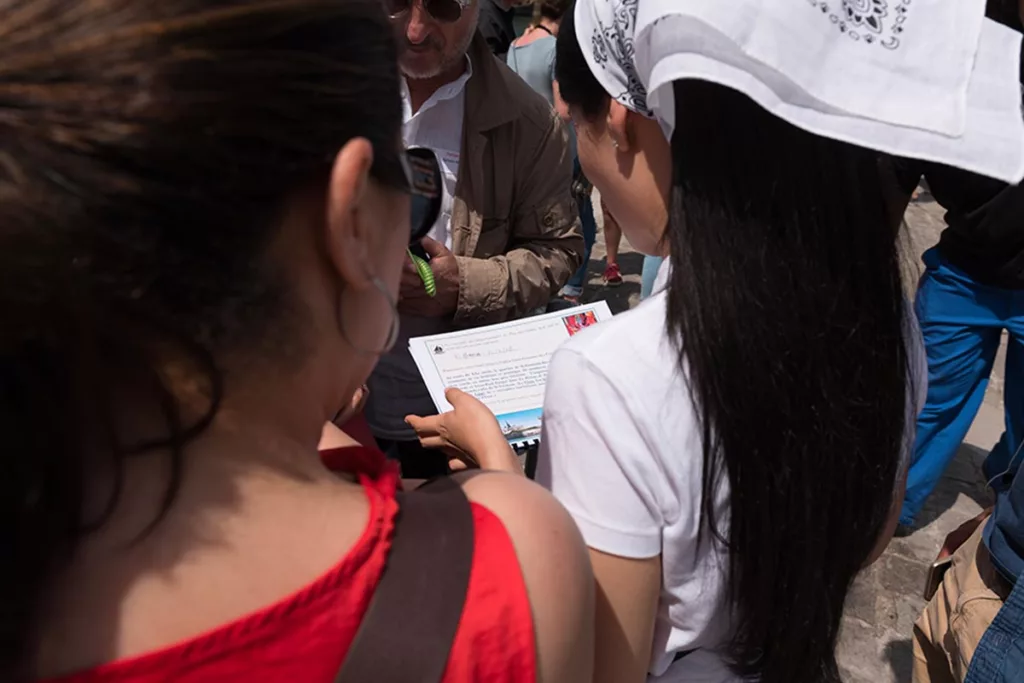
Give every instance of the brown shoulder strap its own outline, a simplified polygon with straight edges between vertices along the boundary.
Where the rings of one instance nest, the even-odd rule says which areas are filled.
[[[399,495],[400,510],[386,567],[358,631],[334,683],[440,683],[464,606],[474,548],[472,512],[468,501],[459,484],[444,476],[408,493]]]

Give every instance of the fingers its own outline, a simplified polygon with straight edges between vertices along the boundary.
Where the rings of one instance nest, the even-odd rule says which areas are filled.
[[[429,297],[426,293],[424,285],[417,275],[413,275],[414,280],[409,282],[405,280],[405,274],[403,274],[403,280],[400,288],[398,304],[398,311],[430,317],[431,307],[436,305],[433,298]]]
[[[491,410],[482,401],[472,394],[463,391],[453,387],[447,388],[445,394],[446,398],[456,412],[460,412],[467,417],[475,416],[476,419],[484,419],[484,415],[489,415],[496,421]]]
[[[477,469],[482,468],[480,464],[473,456],[453,447],[449,447],[443,450],[449,455],[449,466],[451,467],[451,462],[456,462],[461,463],[461,469]]]
[[[449,250],[445,246],[445,245],[429,237],[424,237],[421,242],[421,244],[425,252],[433,258],[434,257],[445,255]]]
[[[444,450],[450,448],[450,444],[446,440],[439,436],[435,435],[421,435],[419,438],[419,442],[423,448],[433,450]]]
[[[412,415],[405,416],[405,421],[419,436],[435,434],[439,434],[440,421],[442,416],[438,415],[427,417],[423,417]]]
[[[425,288],[419,275],[414,266],[411,271],[407,269],[402,272],[400,283],[400,289],[402,293],[421,291]]]
[[[450,462],[459,462],[463,463],[462,470],[471,467],[481,467],[474,457],[452,444],[444,438],[438,435],[423,435],[419,437],[419,442],[423,448],[431,450],[440,451],[448,455]]]
[[[410,415],[405,417],[405,422],[414,430],[420,443],[424,448],[436,450],[442,450],[448,448],[450,445],[447,440],[442,437],[440,433],[440,424],[441,416],[422,417]]]
[[[457,409],[459,404],[467,400],[476,400],[475,398],[459,389],[457,388],[451,387],[446,389],[445,394],[445,398],[453,407]]]

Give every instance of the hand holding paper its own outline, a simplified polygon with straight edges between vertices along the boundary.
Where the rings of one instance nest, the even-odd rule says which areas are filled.
[[[448,389],[444,396],[454,410],[439,415],[427,417],[409,416],[405,420],[416,432],[421,444],[426,448],[441,450],[460,461],[483,469],[503,471],[519,474],[523,473],[519,460],[510,446],[491,410],[476,398],[458,389]]]
[[[409,349],[437,409],[443,413],[455,407],[447,400],[446,391],[457,388],[469,394],[495,416],[506,441],[514,447],[521,448],[536,444],[541,434],[541,416],[549,361],[555,350],[573,336],[612,316],[606,302],[595,302],[562,311],[544,314],[484,327],[409,339]]]

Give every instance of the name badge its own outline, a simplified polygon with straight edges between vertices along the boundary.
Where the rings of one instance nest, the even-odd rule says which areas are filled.
[[[452,177],[457,179],[460,162],[460,152],[448,150],[437,150],[440,163],[444,171]]]

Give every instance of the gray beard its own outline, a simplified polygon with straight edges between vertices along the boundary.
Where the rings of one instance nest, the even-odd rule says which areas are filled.
[[[441,60],[436,68],[419,72],[411,71],[403,66],[401,70],[404,76],[411,80],[425,80],[434,78],[440,75],[453,66],[463,60],[466,54],[476,32],[477,22],[474,22],[471,30],[468,30],[460,45],[459,43],[453,57]]]
[[[426,80],[434,78],[438,76],[447,68],[448,64],[445,62],[441,62],[439,66],[433,69],[421,71],[414,71],[403,67],[402,70],[403,75],[408,79],[413,80]]]

